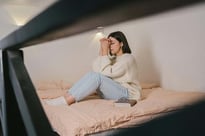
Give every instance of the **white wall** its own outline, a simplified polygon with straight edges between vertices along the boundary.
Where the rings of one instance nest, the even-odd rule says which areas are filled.
[[[201,4],[195,5],[181,9],[131,21],[113,25],[105,28],[105,33],[107,34],[113,31],[120,30],[125,33],[134,55],[138,62],[139,80],[142,82],[153,82],[158,83],[163,87],[169,89],[186,91],[193,90],[205,91],[205,56],[204,52],[205,48],[205,3]],[[81,76],[91,69],[91,64],[94,58],[97,56],[98,52],[99,43],[92,41],[96,30],[80,34],[79,35],[46,43],[39,46],[25,48],[25,62],[33,80],[63,79],[73,83],[77,81]]]
[[[0,4],[0,19],[1,17],[0,22],[0,39],[2,39],[7,35],[12,32],[19,27],[15,25],[14,22],[10,16],[9,13],[4,10]]]

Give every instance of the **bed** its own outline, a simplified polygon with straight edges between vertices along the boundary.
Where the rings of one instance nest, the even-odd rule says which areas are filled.
[[[167,90],[160,87],[158,87],[154,84],[143,84],[142,96],[142,100],[138,102],[135,106],[131,107],[114,107],[114,100],[108,100],[100,99],[97,95],[93,94],[82,101],[74,104],[70,106],[60,105],[62,106],[55,106],[47,105],[42,99],[50,99],[55,98],[62,95],[71,86],[62,81],[52,81],[50,82],[45,82],[37,83],[36,86],[38,95],[41,100],[43,107],[50,122],[53,128],[60,136],[83,135],[96,135],[100,133],[104,133],[104,135],[108,135],[108,132],[112,133],[121,128],[127,128],[135,126],[140,125],[154,119],[174,112],[179,111],[196,103],[200,101],[205,99],[205,93],[201,92],[187,92]]]

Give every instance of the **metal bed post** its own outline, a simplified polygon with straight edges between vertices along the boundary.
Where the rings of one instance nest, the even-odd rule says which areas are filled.
[[[8,62],[7,51],[2,51],[1,62],[1,97],[1,116],[2,134],[4,136],[9,136],[18,134],[23,135],[27,134],[26,133],[25,130],[20,113],[19,109],[17,105],[16,98],[15,99],[13,88],[10,81],[9,74]]]
[[[42,107],[30,78],[23,62],[23,52],[20,50],[6,50],[2,52],[2,69],[3,73],[1,77],[3,85],[1,88],[1,92],[3,97],[2,102],[2,117],[1,119],[3,136],[23,135],[30,136],[56,136],[57,134],[53,131],[47,118]]]

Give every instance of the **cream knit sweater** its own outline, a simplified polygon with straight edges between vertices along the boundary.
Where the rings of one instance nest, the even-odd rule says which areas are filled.
[[[123,86],[128,89],[129,98],[139,100],[141,96],[141,92],[140,94],[141,88],[137,78],[137,65],[134,56],[133,56],[130,54],[125,53],[124,55],[118,56],[114,59],[112,59],[108,56],[98,56],[94,62],[93,63],[93,70],[96,72],[98,72],[110,78],[119,83]]]

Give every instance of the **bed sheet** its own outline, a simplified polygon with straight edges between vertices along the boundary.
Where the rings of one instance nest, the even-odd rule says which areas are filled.
[[[42,96],[42,90],[38,91],[39,96],[42,101],[42,104],[50,122],[53,127],[58,134],[62,136],[84,135],[88,134],[104,131],[115,128],[128,127],[133,125],[140,124],[153,119],[155,117],[162,115],[171,111],[179,110],[185,107],[192,105],[196,102],[205,99],[205,93],[201,92],[183,92],[166,90],[159,87],[157,88],[143,89],[142,94],[142,100],[138,102],[135,106],[131,107],[114,107],[114,100],[107,100],[101,99],[94,95],[89,97],[83,101],[73,104],[70,106],[53,106],[45,104],[43,101],[44,98],[54,98],[58,96],[67,90],[63,88],[59,89],[50,89],[46,90]],[[48,92],[57,92],[52,94]],[[49,97],[46,97],[47,92]]]

